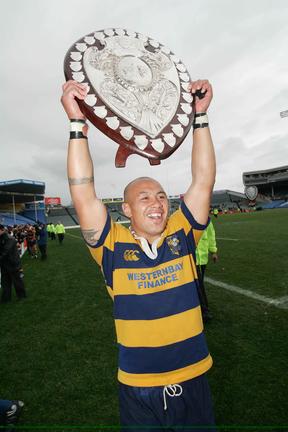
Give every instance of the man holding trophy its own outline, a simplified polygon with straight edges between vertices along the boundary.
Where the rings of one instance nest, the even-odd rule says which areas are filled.
[[[70,79],[63,86],[62,103],[71,124],[71,129],[68,153],[68,177],[72,199],[78,216],[83,236],[93,257],[101,268],[109,292],[114,302],[113,308],[119,352],[119,368],[118,372],[120,413],[122,430],[139,430],[139,426],[145,426],[147,430],[157,430],[166,427],[170,430],[181,430],[181,426],[187,430],[215,431],[213,410],[209,386],[205,375],[213,363],[206,344],[197,289],[197,276],[195,260],[195,249],[203,231],[207,226],[211,195],[215,179],[215,154],[209,128],[207,111],[212,99],[212,88],[208,80],[191,81],[189,88],[194,100],[194,127],[191,165],[193,177],[180,208],[168,218],[169,208],[167,195],[159,183],[148,177],[137,178],[126,186],[124,193],[123,213],[131,220],[130,229],[113,222],[101,200],[97,196],[94,185],[93,166],[88,144],[86,119],[77,102],[85,100],[88,87]]]

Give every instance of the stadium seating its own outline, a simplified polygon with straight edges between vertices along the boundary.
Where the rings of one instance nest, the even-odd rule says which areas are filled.
[[[35,209],[27,210],[27,209],[23,211],[18,214],[33,221],[34,224],[36,221]],[[46,223],[46,218],[44,210],[40,209],[37,209],[37,222]]]
[[[35,224],[35,220],[31,218],[28,218],[19,214],[15,213],[15,219],[13,213],[9,213],[3,212],[4,213],[0,213],[0,223],[7,226],[12,226],[15,224],[19,225],[28,224]]]
[[[65,216],[60,216],[62,217],[56,216],[49,216],[47,222],[48,223],[52,223],[55,225],[60,221],[64,226],[65,227],[70,227],[80,225],[75,223],[75,222],[71,217],[66,214]]]
[[[283,200],[275,200],[268,203],[263,204],[265,205],[261,205],[262,209],[269,209],[280,208],[282,207],[283,209],[283,204],[285,204],[285,201]]]

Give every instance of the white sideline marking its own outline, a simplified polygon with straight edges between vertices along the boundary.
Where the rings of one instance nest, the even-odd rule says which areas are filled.
[[[80,236],[78,236],[68,233],[65,234],[68,235],[68,236],[82,240],[84,239]]]
[[[219,281],[213,279],[208,277],[205,277],[205,281],[211,284],[212,285],[220,287],[225,289],[254,299],[265,303],[269,305],[272,305],[278,308],[284,309],[288,309],[288,296],[281,297],[277,299],[275,299],[268,297],[255,293],[252,291],[243,289],[239,287],[232,285]]]
[[[278,306],[279,308],[284,309],[288,309],[288,296],[285,296],[278,298],[279,305]]]

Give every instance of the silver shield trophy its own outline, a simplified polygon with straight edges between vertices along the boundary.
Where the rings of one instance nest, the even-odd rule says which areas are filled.
[[[190,77],[185,66],[168,48],[156,41],[139,33],[123,29],[110,28],[92,33],[82,38],[75,43],[66,54],[64,65],[65,78],[88,84],[89,91],[85,101],[79,101],[79,106],[86,117],[99,129],[120,145],[116,155],[115,165],[119,167],[124,166],[129,155],[135,153],[148,158],[152,165],[159,164],[161,160],[170,156],[180,145],[189,131],[192,124],[194,115],[192,106],[193,98],[189,90]]]

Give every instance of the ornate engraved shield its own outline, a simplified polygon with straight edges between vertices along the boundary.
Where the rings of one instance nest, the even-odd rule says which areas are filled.
[[[258,195],[258,190],[257,186],[252,185],[250,186],[246,186],[244,192],[247,198],[251,201],[255,201]]]
[[[139,33],[123,29],[111,28],[94,32],[78,40],[69,50],[66,55],[64,65],[65,78],[88,84],[89,91],[85,101],[78,101],[81,109],[85,116],[99,129],[113,140],[119,144],[115,162],[116,167],[125,166],[127,157],[131,154],[136,153],[149,159],[151,165],[159,164],[161,159],[169,157],[180,145],[189,131],[194,117],[192,105],[193,98],[188,88],[190,77],[185,66],[168,48],[156,41]]]

